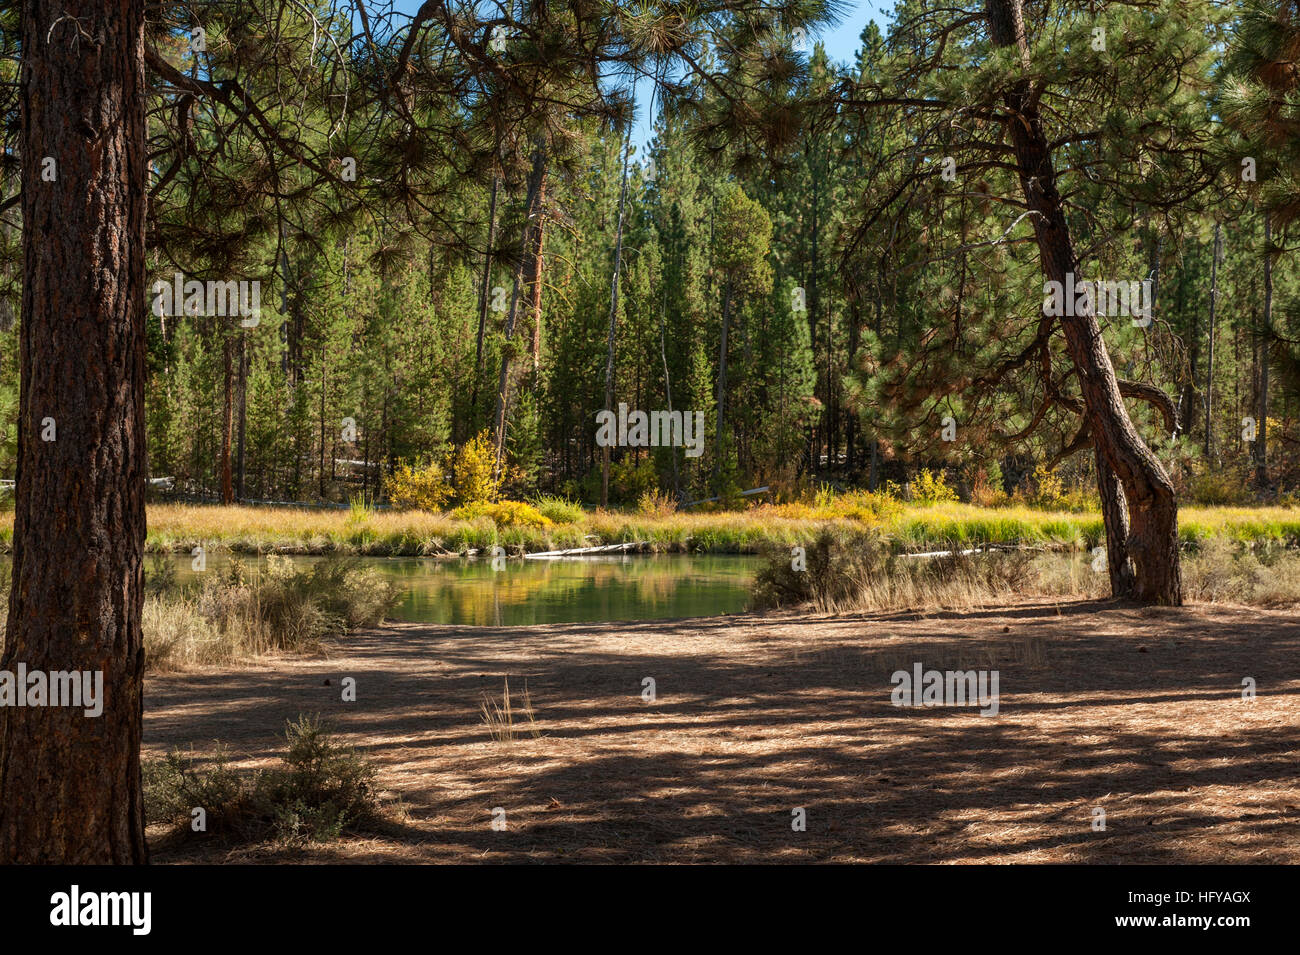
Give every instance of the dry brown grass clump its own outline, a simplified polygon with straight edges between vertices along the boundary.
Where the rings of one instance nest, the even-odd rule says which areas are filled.
[[[755,578],[753,603],[758,610],[809,603],[819,611],[834,613],[922,608],[928,610],[972,610],[1030,595],[1060,599],[1099,599],[1109,595],[1109,580],[1102,561],[1088,554],[1016,550],[951,549],[941,556],[890,555],[879,536],[870,531],[853,533],[825,531],[805,547],[801,567],[790,552],[769,550],[769,563]],[[1300,605],[1300,555],[1292,551],[1247,549],[1224,539],[1211,539],[1182,558],[1185,597],[1189,600],[1277,607]]]
[[[224,664],[276,652],[303,653],[319,651],[325,641],[360,627],[377,625],[397,602],[398,589],[375,569],[362,567],[353,559],[327,559],[299,569],[283,558],[271,557],[264,573],[251,576],[237,560],[223,574],[213,574],[197,592],[183,592],[165,577],[152,583],[144,606],[143,623],[146,666],[155,672]],[[158,566],[170,567],[164,560]]]

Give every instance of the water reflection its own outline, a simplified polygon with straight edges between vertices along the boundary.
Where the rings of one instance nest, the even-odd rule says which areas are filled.
[[[751,581],[761,561],[753,556],[662,555],[658,556],[614,556],[583,559],[507,561],[505,570],[494,572],[488,560],[437,560],[414,558],[360,558],[401,584],[404,596],[392,616],[397,620],[446,624],[507,626],[546,623],[657,619],[732,613],[745,610]],[[188,556],[174,557],[181,583],[195,581]],[[230,558],[210,554],[206,573],[220,573]],[[311,562],[322,558],[296,557],[293,562]],[[252,558],[240,558],[252,568],[260,562]]]

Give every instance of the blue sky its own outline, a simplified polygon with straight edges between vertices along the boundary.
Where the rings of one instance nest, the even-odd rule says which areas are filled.
[[[851,63],[856,53],[861,32],[868,21],[873,19],[884,29],[893,7],[893,0],[842,0],[845,12],[838,25],[817,35],[813,39],[823,42],[831,59],[843,63]],[[638,89],[638,122],[633,134],[633,141],[640,149],[647,141],[650,134],[649,96]],[[421,0],[396,0],[395,5],[397,10],[412,14],[419,6]]]
[[[859,46],[859,38],[867,22],[874,19],[884,32],[895,0],[843,0],[845,11],[838,25],[812,37],[814,42],[819,41],[825,45],[828,55],[832,61],[848,64],[853,62]],[[649,113],[648,83],[638,83],[637,97],[638,111],[637,124],[633,132],[632,142],[637,145],[638,155],[650,138],[651,117]]]

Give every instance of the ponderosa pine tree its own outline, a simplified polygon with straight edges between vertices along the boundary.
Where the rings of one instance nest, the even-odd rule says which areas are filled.
[[[1138,211],[1176,205],[1204,190],[1217,173],[1208,161],[1208,118],[1198,100],[1208,80],[1209,54],[1205,25],[1214,21],[1208,6],[1164,3],[1151,8],[1119,3],[1071,5],[1050,12],[1012,0],[989,0],[981,5],[932,12],[926,4],[912,4],[892,34],[896,57],[880,82],[865,88],[856,83],[838,92],[833,105],[851,110],[896,110],[909,126],[915,160],[889,195],[858,225],[859,231],[882,227],[890,215],[932,201],[947,180],[958,194],[979,193],[983,210],[1003,209],[999,230],[959,236],[952,254],[999,249],[1031,238],[1044,282],[1080,280],[1091,251],[1081,249],[1079,234],[1098,247]],[[1116,376],[1096,310],[1086,302],[1058,316],[1041,307],[1002,338],[1015,348],[992,367],[971,371],[960,385],[968,391],[995,389],[1015,371],[1036,370],[1039,382],[1031,419],[1035,424],[1054,408],[1072,411],[1083,419],[1073,447],[1093,445],[1097,459],[1114,593],[1154,603],[1177,604],[1182,600],[1175,489],[1163,466],[1136,431],[1123,399],[1135,398],[1159,409],[1172,432],[1172,402],[1157,386]],[[1111,196],[1108,207],[1076,210],[1072,202],[1094,188]],[[1035,285],[1012,298],[1041,302]]]

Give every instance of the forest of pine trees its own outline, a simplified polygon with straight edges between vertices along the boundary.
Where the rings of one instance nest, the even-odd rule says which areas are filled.
[[[833,63],[812,39],[840,12],[836,0],[389,2],[222,0],[193,4],[0,2],[0,476],[15,478],[10,604],[1,661],[103,673],[106,707],[93,726],[56,708],[12,709],[0,723],[0,859],[28,862],[142,862],[146,857],[141,774],[146,477],[171,479],[176,495],[224,502],[383,500],[387,478],[405,463],[484,460],[512,498],[552,491],[592,504],[626,505],[651,492],[687,501],[832,483],[870,487],[940,467],[964,492],[990,501],[1052,468],[1101,504],[1112,595],[1182,605],[1179,503],[1294,499],[1300,475],[1300,301],[1292,233],[1300,216],[1296,0],[900,1],[886,30],[867,24],[854,64]],[[596,415],[623,406],[702,420],[703,450],[597,442]],[[638,109],[653,119],[648,143],[633,136]]]
[[[486,431],[497,444],[506,493],[557,492],[588,503],[629,503],[649,489],[689,501],[763,485],[834,483],[872,487],[923,466],[950,468],[953,484],[1011,490],[1040,463],[1091,487],[1096,472],[1067,370],[1048,375],[1061,400],[1047,401],[1034,339],[1043,281],[1026,210],[998,149],[957,111],[872,103],[882,89],[912,89],[915,100],[977,98],[985,49],[977,29],[907,0],[886,33],[868,23],[854,65],[830,63],[819,44],[763,93],[763,125],[753,137],[729,130],[720,101],[755,88],[752,63],[702,43],[700,69],[657,75],[629,89],[649,98],[654,130],[639,147],[611,117],[560,113],[490,141],[464,170],[438,163],[458,148],[455,102],[417,105],[447,114],[425,119],[422,139],[383,145],[422,150],[415,159],[345,147],[365,134],[335,103],[337,87],[283,92],[271,122],[319,132],[342,125],[338,143],[312,145],[314,160],[370,188],[364,200],[306,186],[293,162],[269,170],[216,105],[196,106],[183,78],[240,70],[239,17],[210,22],[201,53],[181,35],[164,54],[176,73],[151,120],[180,157],[152,166],[150,196],[157,207],[147,281],[259,281],[262,309],[257,325],[212,313],[149,316],[146,401],[149,472],[191,499],[343,502],[356,495],[381,498],[384,476],[400,463],[424,463]],[[1276,495],[1300,482],[1300,317],[1289,237],[1293,141],[1283,146],[1296,79],[1284,62],[1297,40],[1293,4],[1248,4],[1230,11],[1187,3],[1170,19],[1119,3],[1100,13],[1026,5],[1031,17],[1050,16],[1062,104],[1052,123],[1075,123],[1055,143],[1082,279],[1149,280],[1154,306],[1150,327],[1108,321],[1105,338],[1118,378],[1155,387],[1176,402],[1177,442],[1157,401],[1129,401],[1130,414],[1183,493],[1207,500]],[[618,406],[703,413],[707,439],[698,459],[669,448],[612,448],[606,488],[594,414]],[[0,475],[15,471],[18,384],[17,269],[0,270]],[[285,55],[305,57],[313,21],[300,14]],[[1158,147],[1126,150],[1142,121],[1161,126]],[[371,63],[354,49],[352,87],[364,89]],[[345,41],[351,33],[323,5],[316,14]],[[258,176],[276,180],[269,196],[241,183]],[[16,254],[18,232],[6,221],[6,254]],[[957,439],[940,437],[949,417]]]

